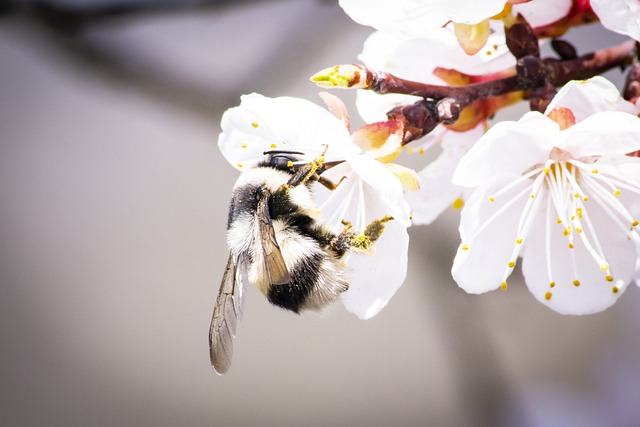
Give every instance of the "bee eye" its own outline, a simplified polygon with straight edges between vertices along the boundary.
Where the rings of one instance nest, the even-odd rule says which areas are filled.
[[[288,154],[276,154],[272,155],[268,161],[268,165],[276,168],[282,170],[289,170],[291,166],[291,163],[297,161],[296,158]]]

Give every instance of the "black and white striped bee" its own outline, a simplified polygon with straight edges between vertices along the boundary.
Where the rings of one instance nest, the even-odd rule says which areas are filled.
[[[245,287],[249,283],[255,284],[272,304],[297,313],[306,310],[318,310],[335,301],[349,286],[346,268],[340,258],[349,250],[367,251],[373,242],[379,238],[389,217],[373,221],[359,234],[352,232],[350,224],[345,222],[345,228],[339,235],[320,225],[318,210],[312,200],[311,183],[317,181],[332,190],[338,186],[320,176],[326,166],[322,155],[308,164],[300,164],[296,152],[267,152],[265,161],[240,175],[233,189],[227,224],[227,241],[230,253],[213,313],[209,336],[211,364],[218,374],[225,374],[230,367],[237,321],[241,317]]]

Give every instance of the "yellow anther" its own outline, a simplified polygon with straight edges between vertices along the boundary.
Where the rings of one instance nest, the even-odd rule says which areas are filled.
[[[522,238],[518,238],[515,240],[516,244],[522,244],[523,240]]]
[[[258,123],[254,122],[252,122],[251,125],[253,128],[257,128],[259,125]]]
[[[422,146],[419,150],[419,154],[423,155],[424,153],[425,155],[425,150]]]
[[[581,196],[577,193],[575,193],[574,196],[574,198],[578,198]]]
[[[503,281],[500,286],[502,290],[507,290],[508,286],[507,282],[505,281]]]
[[[577,233],[582,233],[583,229],[582,231],[582,228],[576,227],[575,229]]]
[[[550,300],[552,296],[552,294],[549,290],[548,292],[546,292],[544,297],[545,297],[546,300]]]
[[[609,275],[608,274],[605,278],[608,282],[612,282],[614,280],[613,276]]]
[[[242,143],[241,146],[241,148],[245,149],[245,147],[246,149],[248,145],[246,143]]]
[[[494,202],[495,200],[496,199],[492,196],[493,197],[489,197],[489,201]]]
[[[594,174],[598,174],[600,172],[596,169],[593,169],[591,172]]]
[[[571,250],[572,249],[574,248],[574,244],[573,243],[569,243],[568,246]]]
[[[241,163],[237,163],[237,167],[240,168],[244,167],[243,166],[243,164]]]
[[[619,292],[619,288],[617,286],[613,286],[612,288],[612,292],[614,293],[618,293]]]
[[[464,200],[460,198],[458,198],[452,202],[451,206],[455,209],[461,209],[464,205]]]
[[[535,198],[535,194],[531,194],[530,196],[532,200],[533,199]]]
[[[462,245],[461,248],[461,249],[465,251],[469,249],[470,248],[466,245]]]
[[[561,224],[562,222],[563,221],[559,218],[557,218],[556,221],[557,224]]]
[[[554,283],[556,282],[552,281],[549,283],[549,287],[552,288],[554,288],[556,284]]]
[[[576,279],[576,280],[573,281],[573,285],[577,287],[580,286],[580,281]]]
[[[633,222],[632,220],[631,226],[634,227],[638,226],[639,222],[638,220],[634,220]]]
[[[509,269],[510,268],[513,268],[514,267],[516,263],[514,261],[510,261],[508,264]]]
[[[588,199],[589,199],[587,195],[586,194],[583,198],[583,201],[588,201]]]
[[[273,144],[270,144],[270,148],[275,149],[276,148],[276,144],[275,143],[271,143]]]
[[[613,195],[615,196],[619,196],[621,193],[622,192],[618,189],[617,189],[613,191]]]
[[[544,174],[547,174],[548,176],[549,172],[549,168],[545,167],[543,170]]]

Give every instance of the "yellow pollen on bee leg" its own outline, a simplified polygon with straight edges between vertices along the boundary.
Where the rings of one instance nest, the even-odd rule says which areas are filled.
[[[546,300],[550,300],[552,296],[552,292],[548,291],[549,292],[546,292],[544,297]]]
[[[259,126],[260,125],[256,122],[252,122],[251,125],[253,128],[258,128]]]
[[[505,281],[503,281],[500,286],[501,288],[501,290],[507,290],[508,286],[507,282]]]
[[[452,202],[451,206],[455,209],[461,209],[464,205],[464,200],[460,199],[462,198],[458,198]]]
[[[605,278],[608,282],[612,282],[614,280],[613,276],[609,275],[608,274]]]
[[[579,285],[580,287],[580,281],[576,279],[577,280],[575,280],[572,282],[574,286],[578,287]]]
[[[289,160],[287,163],[287,167],[289,168],[293,167],[293,162]]]

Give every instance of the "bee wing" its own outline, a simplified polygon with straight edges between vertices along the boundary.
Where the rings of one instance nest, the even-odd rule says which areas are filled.
[[[292,280],[287,268],[279,246],[277,242],[268,206],[269,196],[268,190],[264,189],[259,192],[258,205],[256,215],[259,226],[260,243],[263,251],[265,269],[271,284],[276,285],[289,283]]]
[[[245,274],[246,262],[245,257],[234,258],[233,254],[230,254],[214,308],[209,334],[210,358],[213,369],[219,374],[224,374],[230,369],[233,352],[233,340],[235,336],[237,321],[241,318],[244,301],[244,285],[243,278]]]

